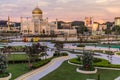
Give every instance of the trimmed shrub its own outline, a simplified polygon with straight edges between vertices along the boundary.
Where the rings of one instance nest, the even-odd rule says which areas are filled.
[[[65,52],[61,52],[61,53],[57,51],[54,51],[56,52],[52,55],[55,57],[63,56],[67,56],[69,55]]]
[[[48,59],[43,60],[33,63],[32,67],[33,69],[38,68],[48,63],[52,60],[52,58],[48,58]]]
[[[53,55],[55,57],[60,56],[60,52],[56,51],[55,52]]]
[[[77,45],[77,47],[85,47],[85,45],[84,44],[81,44]]]
[[[69,55],[65,52],[63,52],[62,51],[61,56],[67,56]]]
[[[93,58],[93,63],[97,63],[103,61],[99,58]]]
[[[120,55],[120,52],[116,52],[117,55]]]
[[[5,73],[0,74],[0,78],[6,77],[10,75],[9,74],[8,72],[3,72]]]

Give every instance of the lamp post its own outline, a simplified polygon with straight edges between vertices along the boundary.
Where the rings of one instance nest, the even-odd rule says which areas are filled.
[[[110,50],[111,46],[110,45],[108,46],[109,50],[108,55],[108,59],[111,64],[112,61],[112,52]]]

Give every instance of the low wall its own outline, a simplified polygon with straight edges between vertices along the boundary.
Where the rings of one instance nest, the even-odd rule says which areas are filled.
[[[75,70],[80,73],[87,74],[94,74],[98,71],[97,70],[96,68],[94,71],[87,71],[81,70],[78,68]]]
[[[6,77],[0,78],[0,80],[9,80],[12,76],[12,74],[10,72],[8,77]]]

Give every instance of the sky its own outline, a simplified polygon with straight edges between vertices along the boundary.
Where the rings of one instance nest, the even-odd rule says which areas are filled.
[[[37,3],[39,7],[43,12],[43,18],[44,18],[48,17],[51,22],[57,18],[59,20],[68,21],[81,20],[83,21],[85,17],[93,17],[94,20],[109,21],[114,21],[115,16],[116,17],[120,17],[120,0],[0,0],[0,19],[7,19],[8,14],[10,16],[12,20],[20,21],[20,17],[32,17],[32,11],[37,5]]]

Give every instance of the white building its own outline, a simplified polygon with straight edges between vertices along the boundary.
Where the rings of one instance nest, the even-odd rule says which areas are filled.
[[[115,24],[113,25],[117,26],[120,26],[120,17],[117,17],[113,20],[115,20]]]
[[[26,18],[21,17],[21,30],[22,34],[28,34],[35,35],[46,34],[50,34],[50,27],[48,22],[48,18],[44,19],[42,18],[43,14],[42,10],[37,7],[32,11],[32,19],[28,17]]]
[[[94,22],[92,26],[92,35],[104,35],[105,33],[105,31],[104,31],[107,27],[108,26],[104,24],[100,24],[96,22]]]
[[[37,7],[32,11],[32,18],[27,17],[25,18],[21,17],[21,32],[23,35],[27,35],[25,34],[30,35],[35,35],[48,34],[48,35],[52,33],[53,31],[56,35],[57,34],[61,32],[63,32],[63,33],[68,35],[72,34],[76,35],[77,33],[76,29],[58,29],[58,21],[56,18],[56,22],[50,22],[52,23],[48,22],[48,18],[44,19],[42,18],[43,14],[42,10]]]

